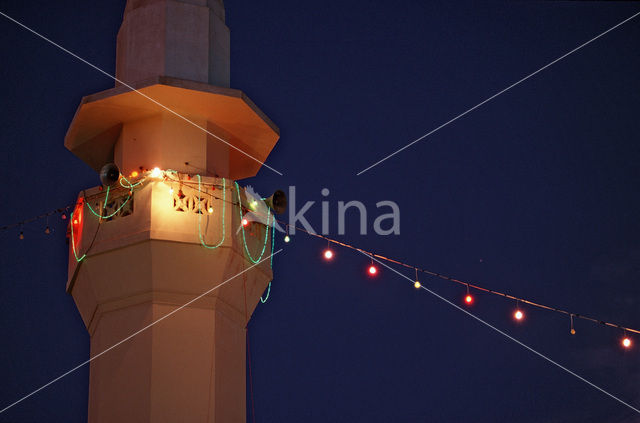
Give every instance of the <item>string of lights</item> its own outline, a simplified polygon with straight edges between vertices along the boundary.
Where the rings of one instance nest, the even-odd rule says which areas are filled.
[[[632,342],[627,333],[640,334],[640,330],[551,306],[503,292],[498,291],[414,265],[392,258],[319,234],[308,231],[303,228],[290,225],[271,216],[271,211],[267,208],[266,221],[265,227],[272,226],[271,241],[272,252],[275,245],[275,227],[277,222],[285,226],[284,243],[290,242],[289,227],[294,227],[298,231],[327,241],[327,247],[323,252],[323,257],[327,260],[331,260],[336,256],[331,249],[332,244],[359,252],[371,258],[371,262],[367,268],[367,273],[372,277],[377,275],[379,271],[373,260],[380,260],[415,271],[415,277],[414,288],[421,288],[421,283],[418,277],[418,272],[463,286],[466,291],[464,298],[464,303],[470,306],[476,301],[471,291],[477,291],[502,297],[516,302],[516,308],[513,315],[514,319],[521,321],[526,317],[524,311],[519,305],[524,304],[541,309],[562,314],[570,318],[570,333],[575,336],[574,320],[579,319],[621,330],[625,333],[621,344],[626,348],[631,348]],[[166,175],[177,174],[177,179],[165,177],[165,182],[178,184],[198,191],[200,203],[203,194],[213,199],[222,200],[223,206],[228,203],[239,208],[244,246],[249,260],[254,263],[263,257],[269,237],[269,232],[266,228],[262,251],[257,260],[253,258],[248,248],[245,231],[248,221],[242,215],[244,209],[240,195],[239,184],[235,183],[238,201],[226,200],[226,182],[223,178],[222,185],[202,182],[200,175],[196,175],[198,181],[191,181],[191,176],[187,175],[185,180],[175,171],[162,171]],[[82,202],[53,210],[38,216],[0,227],[1,231],[21,226],[58,213],[62,213],[62,218],[66,219],[65,212]],[[133,183],[123,177],[120,182],[121,186],[132,194],[133,188],[143,183],[146,177],[140,179]],[[260,297],[263,304],[269,298],[271,287],[270,283],[265,298]],[[75,244],[71,244],[77,260],[82,260],[85,256],[79,257],[75,249]],[[221,188],[223,193],[221,198],[213,193]],[[157,177],[163,173],[155,174],[155,168],[149,176]],[[93,213],[100,218],[107,218],[102,216],[90,208]],[[138,172],[131,173],[132,178],[138,177]],[[203,242],[200,225],[199,234],[201,242]],[[96,197],[103,194],[95,194],[86,198]],[[254,211],[255,215],[260,216],[260,212]],[[216,248],[207,245],[203,243],[208,248]],[[72,232],[72,243],[74,242]]]
[[[474,290],[498,296],[512,300],[516,302],[516,308],[512,316],[518,321],[522,321],[526,316],[519,304],[526,304],[538,308],[562,314],[569,317],[571,326],[570,333],[575,336],[574,319],[581,319],[594,323],[623,330],[624,335],[621,341],[623,347],[630,348],[633,344],[626,332],[640,334],[640,330],[609,322],[544,304],[506,293],[494,290],[426,269],[370,251],[330,238],[326,236],[308,231],[301,227],[289,225],[287,222],[277,221],[287,227],[284,242],[290,242],[291,238],[288,230],[289,226],[294,227],[296,231],[300,231],[307,234],[327,241],[327,246],[322,255],[328,262],[336,256],[330,248],[331,244],[357,251],[371,258],[371,262],[366,271],[371,277],[376,275],[380,272],[373,262],[373,258],[397,265],[415,271],[415,277],[414,288],[422,288],[421,282],[418,277],[419,272],[461,285],[467,289],[464,299],[465,305],[471,305],[475,300],[470,290]]]
[[[9,224],[0,227],[0,232],[2,232],[17,228],[21,228],[27,225],[52,216],[59,215],[62,220],[66,220],[70,211],[78,204],[74,202],[65,206],[53,209],[44,213],[28,218]],[[115,193],[117,195],[123,192],[128,191],[142,184],[146,178],[142,178],[134,183],[129,182],[124,176],[120,181],[121,187],[112,187],[110,190],[110,195]],[[212,198],[224,201],[229,204],[238,205],[238,202],[234,202],[226,201],[225,199],[205,190],[201,193]],[[198,182],[188,180],[174,181],[190,188],[197,189]],[[223,185],[212,183],[206,183],[202,182],[202,188],[217,190],[223,188]],[[96,198],[102,197],[102,191],[94,194],[84,194],[83,196],[87,202]],[[137,177],[139,172],[134,172],[131,177]],[[49,234],[50,232],[45,227],[45,233]],[[99,218],[99,213],[95,213]],[[164,171],[167,172],[176,172],[174,171]]]
[[[5,225],[0,227],[0,232],[8,230],[15,228],[21,228],[28,224],[59,214],[61,215],[62,219],[66,219],[66,214],[72,206],[66,206],[61,208],[57,208],[42,214],[29,218],[11,224]],[[50,230],[48,224],[45,229],[45,233],[49,234]]]

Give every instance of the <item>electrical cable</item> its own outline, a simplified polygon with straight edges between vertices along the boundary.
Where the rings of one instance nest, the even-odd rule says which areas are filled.
[[[323,239],[340,246],[354,250],[371,257],[427,274],[431,276],[452,282],[483,292],[514,300],[518,302],[542,309],[559,313],[599,324],[635,333],[640,335],[640,330],[627,327],[580,314],[567,311],[559,308],[546,305],[509,294],[487,288],[467,282],[439,273],[435,272],[375,253],[319,234],[313,233],[302,228],[292,225],[288,225],[298,230],[312,236]],[[277,222],[285,224],[284,222],[277,220]]]

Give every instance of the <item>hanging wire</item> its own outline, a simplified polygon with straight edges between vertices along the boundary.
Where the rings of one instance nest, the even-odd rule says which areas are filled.
[[[580,314],[571,312],[555,307],[546,305],[530,300],[487,288],[461,280],[414,265],[360,248],[353,245],[336,240],[320,234],[310,232],[300,227],[291,225],[293,228],[311,236],[323,239],[329,239],[333,243],[340,246],[354,250],[368,256],[390,263],[410,269],[414,269],[419,272],[451,282],[467,286],[475,290],[502,297],[516,301],[534,307],[562,314],[584,320],[610,327],[622,329],[633,333],[640,334],[640,330],[628,327],[615,323],[609,322]]]
[[[546,305],[530,300],[510,294],[494,290],[460,280],[456,278],[413,265],[379,254],[318,234],[310,232],[300,227],[278,220],[273,215],[274,230],[271,232],[275,233],[275,222],[285,225],[286,231],[286,237],[288,237],[290,227],[314,237],[321,238],[342,247],[351,249],[372,257],[372,263],[374,258],[393,264],[407,268],[414,269],[416,273],[421,272],[433,277],[445,280],[454,283],[465,285],[468,289],[472,288],[479,291],[517,301],[518,305],[521,302],[530,306],[562,314],[569,316],[573,327],[574,318],[583,320],[609,327],[616,328],[636,334],[640,334],[640,330],[628,327],[615,323],[609,322],[555,307]],[[59,213],[63,219],[66,217],[65,212],[74,206],[70,205],[65,207],[56,209],[38,216],[0,227],[0,231],[22,226],[45,217]],[[242,206],[240,197],[238,194],[238,201],[228,200],[216,196],[210,193],[206,193],[211,197],[239,207],[242,214]],[[206,186],[216,187],[216,184],[202,184]],[[265,247],[268,234],[265,234]],[[88,199],[99,195],[89,196],[86,198]],[[185,181],[185,186],[192,184]],[[21,231],[21,239],[25,238]],[[239,194],[239,188],[236,182],[236,186]],[[273,244],[273,234],[272,236],[272,246]],[[245,239],[245,248],[247,248],[246,243]],[[266,218],[269,219],[269,213]]]
[[[11,224],[5,225],[0,227],[0,231],[4,231],[18,227],[23,228],[27,224],[43,219],[56,214],[62,214],[64,217],[64,212],[70,208],[70,206],[65,206],[65,207],[54,209],[48,212],[29,218]]]
[[[572,314],[570,314],[570,333],[571,335],[575,335],[576,333],[574,326],[574,318],[573,320],[574,315]]]

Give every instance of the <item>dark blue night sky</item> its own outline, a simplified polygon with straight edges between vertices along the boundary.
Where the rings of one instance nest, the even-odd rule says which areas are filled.
[[[639,2],[462,2],[404,1],[272,2],[227,0],[226,8],[231,37],[231,87],[241,89],[281,128],[281,137],[267,163],[285,174],[281,177],[265,169],[249,181],[261,194],[295,185],[298,205],[315,200],[307,218],[318,231],[321,226],[321,200],[330,201],[331,237],[398,259],[500,291],[635,328],[640,327],[640,82],[640,16],[620,27],[361,176],[357,172],[637,12]],[[323,242],[299,233],[276,258],[271,299],[258,307],[249,326],[256,422],[639,422],[638,414],[427,293],[386,269],[374,280],[365,276],[367,259],[356,252],[339,248],[331,265],[320,260]],[[95,172],[65,149],[62,141],[81,97],[113,87],[113,81],[0,16],[0,122],[0,172],[4,206],[0,208],[0,226],[71,204],[81,189],[100,184]],[[45,235],[46,220],[24,226],[25,240],[18,240],[19,228],[1,232],[0,409],[89,358],[89,338],[71,297],[65,293],[67,254],[64,222],[56,216],[48,222],[55,232]],[[495,296],[478,294],[472,312],[637,408],[640,404],[640,336],[630,351],[620,348],[621,331],[577,320],[575,337],[570,335],[568,317],[526,307],[527,320],[518,326],[510,319],[515,303]],[[115,68],[115,42],[125,0],[35,2],[0,0],[0,10],[112,74]],[[89,368],[85,366],[0,415],[0,422],[86,422]],[[376,201],[393,200],[401,207],[401,235],[382,237],[372,232]],[[337,235],[337,201],[361,200],[368,206],[369,235],[359,235],[356,213],[349,217],[346,235]],[[465,289],[443,280],[423,278],[423,285],[460,304]]]

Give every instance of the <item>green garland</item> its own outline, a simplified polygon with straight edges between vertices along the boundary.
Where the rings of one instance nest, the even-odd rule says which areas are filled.
[[[73,225],[74,227],[73,220],[73,211],[70,216],[71,236],[72,249],[76,260],[77,262],[81,262],[86,256],[86,252],[82,257],[78,258],[78,257],[75,245],[74,232]]]
[[[199,200],[198,207],[200,208],[198,218],[198,233],[200,241],[203,246],[208,249],[215,249],[221,246],[224,242],[226,233],[225,230],[225,216],[226,194],[226,181],[223,177],[223,198],[222,215],[221,219],[222,223],[222,235],[221,239],[218,244],[214,246],[210,246],[206,244],[203,238],[201,227],[201,223],[202,215],[204,212],[202,209],[201,184],[201,176],[197,174],[198,182],[198,190],[199,194],[198,198]]]
[[[247,256],[252,263],[256,264],[260,262],[265,252],[269,233],[267,228],[265,232],[265,236],[263,245],[262,250],[259,257],[256,259],[253,258],[248,248],[244,227],[241,223],[243,241],[245,249]],[[241,199],[239,186],[237,182],[235,182],[236,189],[238,197],[239,209],[239,214],[241,221],[243,217],[242,214],[242,203]],[[268,227],[269,223],[270,213],[270,208],[268,208],[268,211],[266,225]]]
[[[90,211],[96,216],[101,219],[108,219],[116,215],[128,202],[132,196],[132,190],[130,190],[126,200],[112,213],[108,215],[104,216],[100,214],[93,210],[88,201],[86,203]],[[103,206],[103,210],[106,209],[107,202],[109,197],[110,187],[108,186]]]

